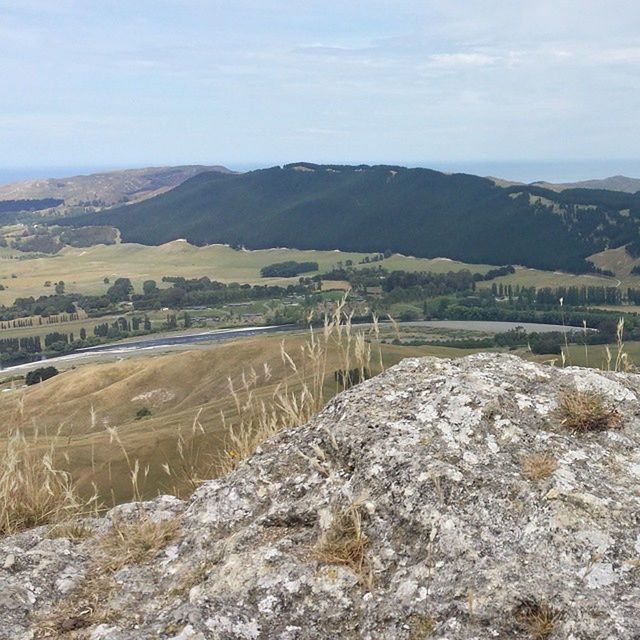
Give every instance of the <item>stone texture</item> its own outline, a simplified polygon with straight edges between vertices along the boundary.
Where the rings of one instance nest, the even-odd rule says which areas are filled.
[[[122,640],[149,638],[205,639],[432,638],[471,639],[532,637],[514,615],[523,602],[547,604],[560,614],[550,638],[581,640],[640,638],[640,376],[574,368],[560,369],[533,364],[508,355],[481,354],[457,360],[411,359],[334,399],[324,411],[304,426],[277,435],[232,475],[203,484],[187,503],[166,496],[149,503],[120,506],[92,525],[95,535],[79,543],[45,537],[42,529],[0,540],[0,638],[33,638],[36,618],[57,608],[91,569],[96,541],[116,517],[134,518],[141,509],[155,518],[179,517],[182,534],[150,563],[122,568],[114,575],[116,586],[106,597],[116,615],[108,623],[67,633],[67,637]],[[336,511],[357,503],[368,544],[366,562],[372,573],[371,585],[347,566],[323,564],[316,551],[318,541],[332,524]],[[576,389],[598,391],[623,417],[621,428],[585,435],[566,432],[557,411],[559,395]],[[523,474],[522,459],[534,453],[550,453],[559,465],[547,479],[532,481]]]

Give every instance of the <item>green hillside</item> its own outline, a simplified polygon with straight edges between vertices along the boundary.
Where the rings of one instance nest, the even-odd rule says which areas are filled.
[[[181,237],[195,244],[226,243],[255,249],[282,246],[303,249],[339,249],[347,251],[390,251],[422,257],[444,256],[465,261],[496,264],[515,263],[537,268],[585,271],[593,268],[584,258],[597,252],[639,239],[640,194],[574,189],[558,193],[534,186],[497,187],[492,180],[464,174],[444,174],[436,171],[389,166],[344,166],[301,163],[232,175],[209,173],[198,175],[169,192],[135,205],[65,220],[66,225],[113,225],[120,229],[123,241],[157,245]]]

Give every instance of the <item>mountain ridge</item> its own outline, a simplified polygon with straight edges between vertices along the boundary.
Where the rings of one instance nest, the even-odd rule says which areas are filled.
[[[632,193],[637,193],[640,189],[640,179],[621,175],[616,175],[601,179],[591,179],[579,181],[563,183],[554,183],[543,181],[538,181],[530,184],[540,186],[548,189],[561,191],[567,189],[581,188],[617,191]]]
[[[350,251],[390,251],[420,257],[443,256],[468,262],[499,264],[521,264],[535,268],[586,271],[595,269],[586,260],[590,255],[637,240],[640,226],[640,195],[602,190],[570,189],[558,193],[535,185],[499,187],[492,180],[467,174],[447,174],[423,168],[407,168],[395,165],[322,165],[300,162],[239,174],[201,173],[168,192],[134,205],[65,220],[64,225],[107,225],[119,228],[124,241],[154,245],[184,237],[195,245],[221,243],[257,249],[279,246],[302,249],[340,249]]]
[[[547,181],[537,181],[526,183],[509,180],[493,176],[487,176],[496,184],[503,187],[520,186],[537,186],[555,191],[580,188],[628,192],[632,194],[640,191],[640,178],[634,178],[622,175],[617,175],[599,179],[589,179],[571,182],[558,183]]]
[[[178,165],[173,166],[149,167],[109,171],[55,178],[46,178],[17,181],[0,185],[0,201],[55,198],[64,200],[64,208],[79,206],[89,202],[97,202],[97,207],[110,206],[127,202],[136,202],[159,194],[181,184],[186,180],[200,173],[209,171],[223,173],[233,173],[224,166],[192,165]]]

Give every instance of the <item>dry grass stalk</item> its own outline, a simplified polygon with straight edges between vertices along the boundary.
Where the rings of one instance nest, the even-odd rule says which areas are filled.
[[[564,426],[575,432],[583,432],[600,431],[619,427],[622,420],[621,414],[614,408],[608,407],[601,395],[594,392],[573,391],[565,393],[560,397],[559,412]]]
[[[353,312],[346,311],[346,296],[337,304],[332,313],[325,315],[320,331],[310,326],[308,338],[295,353],[289,352],[283,341],[280,355],[287,371],[273,391],[272,368],[267,362],[258,373],[252,368],[243,372],[239,383],[229,382],[230,393],[235,405],[235,416],[223,416],[223,426],[228,435],[224,453],[216,456],[197,443],[206,435],[198,412],[190,429],[179,430],[176,443],[177,456],[161,465],[165,474],[174,481],[175,492],[191,492],[205,479],[229,471],[252,454],[262,441],[283,429],[303,424],[324,407],[330,397],[350,386],[369,377],[372,369],[371,345],[364,330],[355,331],[352,322]],[[69,523],[79,514],[98,511],[97,488],[91,499],[84,501],[79,497],[76,483],[69,473],[58,468],[54,463],[60,456],[59,438],[47,439],[51,446],[45,447],[36,436],[28,440],[19,432],[15,432],[0,453],[0,535],[44,524],[66,523],[50,532],[53,536],[64,535],[64,530],[74,539],[84,534]],[[133,501],[140,501],[146,496],[150,467],[140,462],[125,444],[117,427],[107,426],[110,442],[118,446],[128,471]],[[379,342],[379,319],[374,316],[370,339]],[[113,487],[117,484],[108,465],[113,505],[117,503]],[[93,430],[97,422],[96,410],[91,406],[90,421]],[[384,370],[381,347],[378,347],[377,368]],[[347,375],[331,376],[337,365]],[[334,388],[327,382],[333,379]]]
[[[515,611],[515,617],[518,624],[522,627],[532,640],[544,640],[550,637],[554,630],[556,625],[560,618],[561,613],[545,603],[540,603],[533,599],[529,599],[521,602]]]
[[[352,322],[353,312],[345,311],[346,295],[336,306],[332,314],[324,316],[322,331],[316,331],[310,326],[308,339],[301,345],[298,353],[289,353],[283,340],[281,344],[280,357],[288,372],[272,394],[264,399],[257,396],[256,389],[257,383],[271,379],[271,368],[266,364],[263,376],[252,371],[243,374],[238,385],[229,380],[229,390],[234,401],[237,417],[232,419],[222,414],[223,423],[228,434],[227,447],[218,466],[226,473],[232,470],[240,461],[249,457],[264,440],[283,429],[302,425],[323,408],[328,398],[353,384],[353,378],[360,382],[370,376],[372,356],[371,345],[367,340],[365,331],[355,331]],[[335,376],[335,388],[328,393],[326,386],[330,364],[336,353],[343,376]],[[371,335],[374,339],[379,337],[378,320],[375,316]],[[379,348],[379,370],[383,370],[382,352]]]
[[[431,637],[437,625],[436,619],[432,616],[428,614],[413,614],[409,620],[409,625],[410,629],[409,634],[409,640],[426,640]]]
[[[176,444],[177,458],[169,460],[162,464],[162,468],[166,475],[174,480],[173,495],[190,495],[203,481],[215,475],[216,457],[204,451],[198,444],[198,439],[206,434],[200,419],[203,408],[200,408],[195,416],[190,430],[185,431],[179,426]]]
[[[131,523],[115,522],[109,532],[96,543],[96,558],[84,579],[80,583],[68,596],[59,602],[54,612],[36,622],[36,638],[61,637],[67,634],[111,621],[119,616],[110,608],[109,603],[116,584],[112,574],[124,566],[130,564],[140,564],[150,560],[179,534],[179,526],[176,518],[158,521],[143,516]]]
[[[367,556],[367,550],[369,546],[369,540],[362,530],[362,522],[359,504],[355,503],[345,509],[334,512],[333,519],[331,525],[318,544],[315,552],[318,559],[322,562],[328,564],[345,565],[357,574],[363,583],[370,586],[372,578],[370,565]]]
[[[71,519],[53,525],[46,533],[46,537],[51,538],[65,538],[75,542],[83,540],[91,536],[93,534],[92,529],[80,520],[76,519]]]
[[[549,477],[557,470],[558,464],[554,457],[546,453],[540,454],[533,454],[524,458],[522,461],[522,467],[524,475],[531,480],[541,480]]]
[[[131,523],[115,522],[109,532],[99,540],[97,547],[98,559],[97,566],[102,571],[114,572],[129,564],[140,564],[150,560],[157,555],[160,550],[177,537],[179,530],[179,525],[176,518],[156,521],[144,516]]]
[[[635,371],[635,368],[629,359],[628,353],[624,349],[624,328],[625,324],[624,317],[621,317],[617,323],[616,332],[616,348],[615,361],[609,345],[605,345],[605,362],[602,368],[608,371],[625,372]]]
[[[80,637],[67,635],[96,625],[110,622],[119,617],[116,611],[110,608],[108,604],[112,593],[116,586],[112,576],[98,573],[94,570],[84,577],[80,583],[66,598],[59,602],[54,612],[35,621],[35,638]]]
[[[69,474],[56,466],[56,452],[55,439],[43,449],[44,444],[37,433],[28,439],[21,431],[17,430],[10,434],[6,443],[0,449],[0,535],[12,534],[36,526],[66,521],[77,514],[90,512],[95,505],[95,496],[91,499],[83,501],[78,495],[76,487]]]

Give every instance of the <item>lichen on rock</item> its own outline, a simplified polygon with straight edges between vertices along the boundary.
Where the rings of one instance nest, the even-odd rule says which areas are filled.
[[[62,637],[125,639],[308,639],[317,638],[414,639],[553,638],[578,640],[640,638],[640,479],[639,376],[574,368],[560,369],[531,363],[509,355],[480,354],[456,360],[411,359],[340,395],[307,424],[275,436],[231,475],[204,483],[186,503],[166,496],[148,503],[121,506],[91,524],[94,534],[82,540],[48,539],[40,528],[0,540],[0,638],[31,638],[48,633]],[[99,603],[105,609],[103,620],[76,613],[75,629],[63,625],[75,592],[95,574],[99,540],[116,521],[139,518],[179,520],[179,533],[148,562],[118,568]],[[615,428],[586,432],[567,430],[558,411],[560,398],[575,391],[594,393],[621,418]]]

